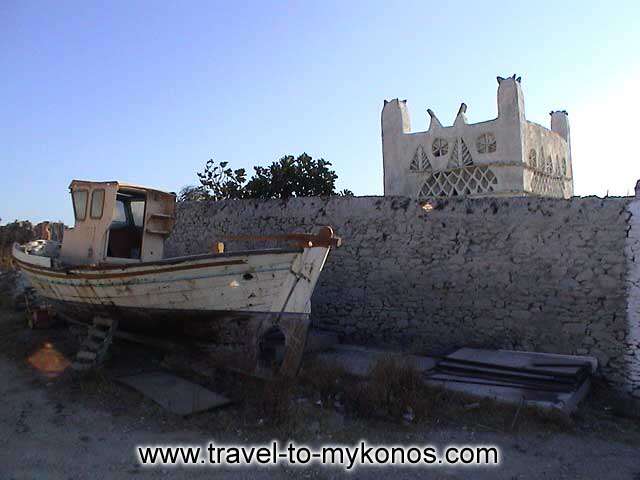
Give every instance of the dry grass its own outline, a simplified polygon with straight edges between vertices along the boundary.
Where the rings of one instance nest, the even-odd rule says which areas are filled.
[[[297,379],[277,378],[266,381],[258,379],[245,378],[230,389],[237,403],[232,425],[244,425],[249,428],[264,427],[285,438],[289,435],[299,435],[308,427],[315,412],[323,416],[314,405],[317,399],[321,399],[323,409],[333,409],[338,399],[348,415],[363,419],[391,420],[395,422],[407,422],[429,426],[455,426],[478,430],[505,432],[519,432],[534,431],[551,433],[572,431],[575,425],[569,417],[553,412],[502,404],[489,400],[483,400],[425,385],[421,373],[413,363],[398,356],[390,356],[382,359],[374,365],[367,380],[358,380],[347,376],[341,367],[330,364],[309,364]],[[117,387],[108,376],[98,370],[81,376],[74,381],[78,393],[86,397],[114,398],[118,396]]]
[[[276,379],[265,382],[257,404],[258,412],[266,422],[276,425],[280,425],[286,422],[290,418],[292,402],[294,391],[294,386],[293,382],[286,378],[284,379]]]
[[[73,385],[82,396],[89,395],[100,397],[113,393],[117,388],[113,379],[108,376],[105,372],[100,369],[92,369],[85,372],[72,372],[72,379]]]
[[[355,415],[363,417],[388,417],[394,419],[410,418],[421,419],[426,419],[438,401],[440,392],[429,389],[424,385],[421,373],[411,361],[402,357],[390,355],[381,359],[375,363],[370,372],[368,381],[352,384],[346,391],[346,399],[347,409]]]
[[[322,407],[326,408],[334,405],[336,401],[340,400],[349,381],[348,376],[344,368],[336,363],[322,363],[315,362],[305,365],[302,369],[298,378],[299,383],[307,393],[320,400]]]
[[[368,380],[349,384],[345,391],[345,400],[347,411],[355,416],[363,418],[374,418],[391,419],[395,421],[408,421],[431,425],[450,425],[465,426],[473,429],[497,431],[523,431],[532,430],[555,431],[565,431],[573,429],[574,423],[570,417],[555,411],[543,411],[530,407],[521,408],[487,399],[481,399],[431,386],[425,384],[422,374],[410,360],[399,356],[389,356],[381,359],[371,369]]]
[[[294,400],[297,387],[294,379],[285,378],[276,378],[267,380],[248,377],[244,377],[242,383],[237,383],[233,389],[228,392],[238,408],[238,420],[245,424],[263,426],[286,432],[295,431],[301,421],[297,406]]]
[[[13,307],[13,300],[7,295],[3,293],[5,292],[0,292],[0,310],[7,310]]]

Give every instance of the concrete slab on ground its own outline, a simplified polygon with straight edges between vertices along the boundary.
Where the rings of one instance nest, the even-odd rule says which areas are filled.
[[[231,402],[228,398],[220,394],[211,391],[199,385],[164,371],[155,371],[120,377],[116,380],[137,390],[171,412],[184,416],[223,406]]]

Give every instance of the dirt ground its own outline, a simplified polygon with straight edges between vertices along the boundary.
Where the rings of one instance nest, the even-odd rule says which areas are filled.
[[[590,398],[571,422],[525,421],[515,429],[512,412],[498,410],[489,415],[479,411],[440,420],[435,411],[430,422],[406,423],[388,420],[365,420],[331,409],[320,409],[313,398],[297,397],[298,406],[284,425],[273,426],[250,408],[251,401],[240,401],[228,407],[183,418],[167,413],[151,401],[113,380],[119,373],[162,360],[162,355],[124,342],[115,342],[114,353],[104,372],[79,378],[63,367],[77,350],[78,340],[67,325],[44,330],[27,330],[24,326],[24,314],[3,308],[0,314],[0,480],[18,479],[185,478],[339,478],[344,476],[360,478],[392,475],[396,478],[461,479],[619,479],[640,480],[640,420],[618,416],[601,398]],[[275,438],[313,445],[328,444],[354,444],[362,438],[373,444],[435,445],[440,448],[452,444],[495,444],[501,448],[502,463],[499,467],[483,468],[360,468],[348,473],[337,467],[301,467],[241,468],[222,470],[218,467],[184,468],[149,468],[138,465],[135,448],[139,444],[175,444],[204,445],[208,442],[246,444],[266,443]],[[225,384],[217,390],[228,390],[230,385]],[[64,370],[58,374],[51,374],[51,370]],[[48,354],[43,361],[43,348]]]

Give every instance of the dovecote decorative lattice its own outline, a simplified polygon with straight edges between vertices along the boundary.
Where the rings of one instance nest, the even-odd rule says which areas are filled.
[[[418,194],[418,198],[435,197],[445,197],[467,195],[476,195],[494,192],[498,184],[497,178],[493,171],[488,167],[484,166],[470,166],[452,170],[436,172],[429,176],[422,185]]]
[[[532,193],[542,196],[560,198],[564,198],[565,194],[564,189],[564,181],[560,178],[540,172],[534,172],[531,181],[531,189]]]

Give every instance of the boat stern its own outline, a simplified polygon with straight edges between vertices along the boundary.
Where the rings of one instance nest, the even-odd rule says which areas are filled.
[[[37,240],[21,245],[15,242],[12,248],[12,255],[14,262],[20,268],[27,266],[50,268],[52,267],[52,260],[58,257],[60,253],[61,243],[50,240]]]

